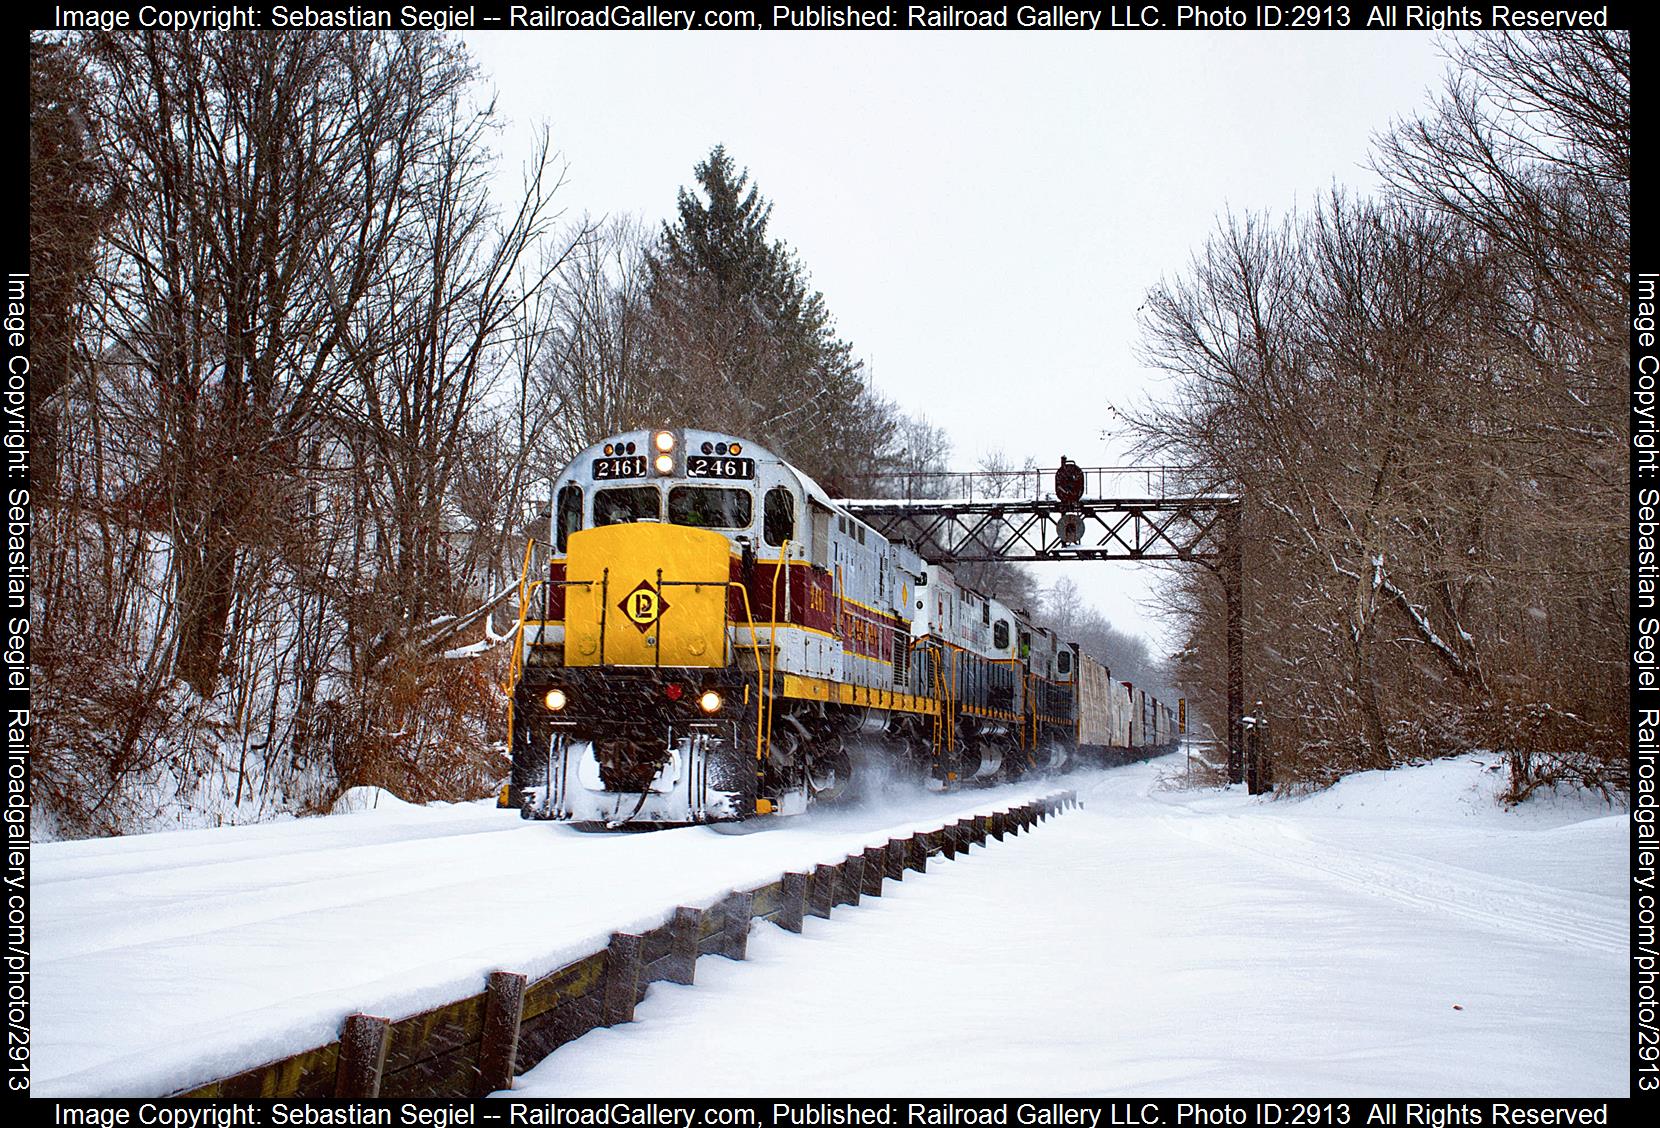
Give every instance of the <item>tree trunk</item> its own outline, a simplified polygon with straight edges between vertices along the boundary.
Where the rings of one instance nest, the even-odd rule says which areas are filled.
[[[199,536],[179,546],[178,556],[176,672],[202,697],[209,697],[217,690],[229,616],[232,605],[237,556],[236,540],[228,512],[229,502],[214,501]]]

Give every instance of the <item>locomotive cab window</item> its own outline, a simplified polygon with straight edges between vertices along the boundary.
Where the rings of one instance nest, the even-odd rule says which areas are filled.
[[[787,541],[795,539],[795,505],[789,489],[783,486],[777,486],[767,491],[764,498],[763,515],[763,531],[766,544],[779,548]]]
[[[597,490],[594,496],[594,527],[637,522],[642,520],[661,521],[661,495],[655,487],[633,487]]]
[[[749,490],[682,486],[672,488],[669,493],[668,508],[669,519],[672,524],[717,529],[747,529],[752,521],[753,500]]]
[[[568,537],[572,532],[580,530],[582,524],[583,492],[581,487],[573,484],[568,484],[559,491],[557,507],[556,530],[556,540],[557,550],[562,553],[566,551]]]
[[[995,625],[993,631],[993,643],[995,648],[1000,650],[1007,649],[1010,643],[1010,628],[1007,620],[999,620]]]
[[[1057,654],[1057,668],[1060,674],[1064,675],[1070,673],[1071,669],[1071,656],[1069,651],[1063,650]]]

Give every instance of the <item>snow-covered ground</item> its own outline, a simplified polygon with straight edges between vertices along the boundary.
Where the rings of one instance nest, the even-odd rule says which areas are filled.
[[[758,923],[745,963],[703,958],[693,989],[655,983],[632,1024],[579,1038],[519,1080],[515,1095],[628,1094],[1625,1094],[1627,820],[1602,806],[1570,800],[1506,813],[1493,800],[1501,779],[1469,759],[1350,780],[1313,799],[1266,801],[1231,792],[1166,790],[1160,781],[1180,760],[1066,778],[1088,804],[996,847],[943,863],[795,936]],[[496,967],[538,974],[601,945],[611,930],[653,927],[672,911],[902,833],[1053,790],[1037,784],[791,820],[763,833],[733,836],[696,828],[645,835],[588,836],[479,805],[415,808],[388,801],[357,813],[278,824],[41,845],[34,856],[34,1087],[37,1095],[153,1095],[193,1085],[330,1040],[353,1009],[396,1018],[480,989]]]
[[[1312,799],[1260,801],[1239,793],[1162,791],[1157,780],[1169,761],[1095,776],[1080,787],[1085,807],[993,849],[942,865],[793,936],[767,925],[750,938],[748,962],[700,960],[695,988],[656,984],[629,1026],[591,1032],[518,1079],[513,1095],[1246,1095],[1627,1096],[1627,820],[1598,801],[1549,800],[1507,813],[1494,802],[1503,778],[1473,758],[1351,778]]]
[[[31,883],[34,1030],[32,1082],[36,1096],[159,1095],[204,1083],[336,1039],[344,1016],[356,1010],[397,1019],[482,990],[490,970],[515,970],[535,977],[603,947],[613,930],[646,930],[667,920],[677,905],[710,905],[730,890],[768,883],[786,869],[812,866],[978,811],[1016,805],[1070,783],[1043,782],[991,791],[908,795],[903,806],[878,804],[781,821],[762,833],[731,835],[700,827],[631,835],[586,835],[557,824],[528,823],[487,803],[414,807],[380,793],[348,795],[350,813],[269,824],[41,844],[35,850]]]

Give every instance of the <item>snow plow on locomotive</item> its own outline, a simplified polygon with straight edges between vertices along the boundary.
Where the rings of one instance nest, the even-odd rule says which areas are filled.
[[[509,683],[512,775],[502,801],[531,817],[595,827],[656,827],[798,813],[814,803],[840,800],[881,776],[914,777],[941,788],[1064,768],[1084,752],[1162,749],[1176,740],[1172,712],[1021,613],[956,583],[952,571],[876,534],[799,471],[753,443],[714,432],[687,429],[622,433],[582,452],[556,481],[547,562],[533,578],[528,548]]]

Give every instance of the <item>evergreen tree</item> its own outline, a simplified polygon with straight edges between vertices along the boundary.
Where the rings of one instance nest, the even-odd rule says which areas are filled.
[[[840,475],[866,467],[893,435],[895,410],[870,391],[850,345],[838,337],[822,294],[811,288],[808,275],[786,243],[768,237],[771,206],[720,145],[694,169],[701,192],[683,188],[678,195],[678,222],[665,225],[647,257],[652,344],[661,382],[657,422],[701,425],[755,437],[835,490]]]

